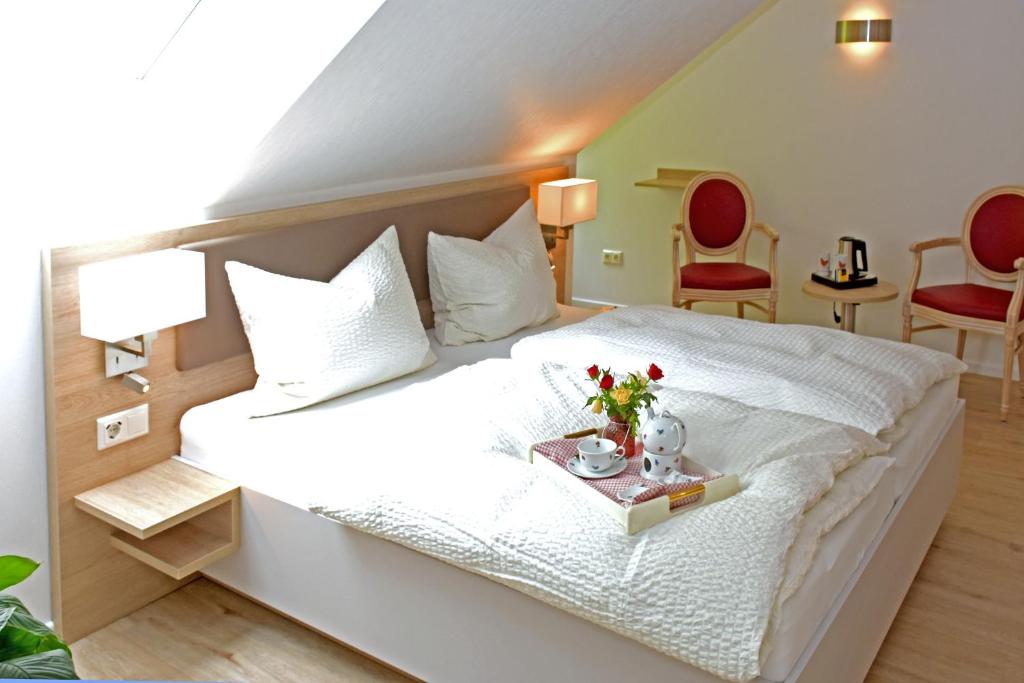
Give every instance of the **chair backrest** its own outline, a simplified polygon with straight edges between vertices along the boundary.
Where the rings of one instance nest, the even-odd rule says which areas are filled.
[[[688,245],[699,253],[717,255],[739,250],[738,260],[743,260],[753,220],[753,203],[749,189],[737,176],[723,172],[708,172],[695,177],[686,188],[681,204],[681,221]]]
[[[1002,186],[985,192],[974,201],[966,215],[962,233],[962,243],[969,263],[984,276],[997,281],[1012,281],[1016,279],[1016,271],[1013,266],[1015,260],[1024,256],[1024,187]]]

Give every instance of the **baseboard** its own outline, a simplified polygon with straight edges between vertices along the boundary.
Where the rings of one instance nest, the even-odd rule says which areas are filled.
[[[1001,364],[986,362],[974,362],[966,361],[969,367],[969,372],[990,377],[1002,378],[1003,370]],[[1020,380],[1021,368],[1018,367],[1013,375],[1014,380]]]
[[[608,301],[597,300],[577,297],[572,297],[572,305],[587,308],[619,307],[625,307],[628,305],[626,304]]]

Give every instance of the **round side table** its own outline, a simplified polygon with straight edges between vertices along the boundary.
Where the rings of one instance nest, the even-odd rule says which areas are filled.
[[[835,289],[807,279],[802,286],[802,291],[806,294],[815,298],[833,301],[842,305],[841,324],[841,329],[855,334],[856,312],[856,306],[860,304],[881,302],[893,300],[898,296],[899,291],[896,285],[890,282],[880,280],[876,285],[866,287],[847,289]]]

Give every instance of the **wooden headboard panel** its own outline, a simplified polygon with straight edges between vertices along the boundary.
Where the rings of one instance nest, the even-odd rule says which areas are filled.
[[[235,217],[116,241],[44,251],[44,339],[46,365],[51,571],[54,619],[59,631],[71,642],[179,587],[180,583],[110,547],[111,527],[74,507],[73,498],[77,494],[145,468],[179,452],[179,419],[190,407],[252,387],[255,377],[249,352],[182,370],[177,367],[179,333],[164,330],[156,341],[149,366],[141,372],[152,382],[152,390],[143,397],[124,388],[118,378],[105,378],[103,343],[82,337],[79,330],[78,267],[83,264],[131,254],[199,243],[213,255],[212,239],[228,246],[224,253],[273,269],[289,271],[277,261],[259,261],[232,250],[262,243],[255,235],[267,238],[266,246],[292,231],[317,230],[319,225],[333,225],[342,250],[308,265],[297,263],[294,274],[328,279],[398,216],[406,216],[399,227],[402,250],[418,297],[426,297],[425,256],[414,247],[416,232],[429,228],[476,236],[488,233],[524,199],[527,186],[533,194],[538,183],[569,176],[569,168],[560,166]],[[99,453],[96,448],[96,418],[144,403],[150,406],[150,434]],[[456,208],[478,206],[493,199],[497,205],[478,214]],[[436,216],[437,226],[409,222],[415,215]],[[188,345],[188,334],[179,330]]]
[[[207,313],[206,318],[177,327],[177,368],[187,370],[250,352],[224,269],[225,261],[236,260],[276,273],[326,282],[371,243],[390,225],[397,225],[401,250],[416,298],[426,306],[420,306],[425,326],[432,327],[426,260],[427,233],[431,231],[477,239],[483,238],[503,222],[530,197],[530,187],[525,184],[491,191],[330,219],[274,231],[209,240],[183,247],[206,253]]]

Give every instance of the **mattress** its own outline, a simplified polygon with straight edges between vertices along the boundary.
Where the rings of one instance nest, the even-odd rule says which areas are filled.
[[[345,407],[355,401],[379,401],[381,411],[387,411],[387,395],[413,383],[435,377],[455,367],[491,357],[506,357],[513,342],[545,328],[538,328],[495,342],[471,344],[463,347],[434,347],[440,362],[424,371],[295,413],[258,420],[246,419],[238,395],[192,409],[182,420],[182,456],[202,468],[298,507],[304,507],[307,477],[321,469],[322,458],[333,456],[313,442],[303,442],[303,434],[323,431],[320,426],[326,421],[338,426],[339,438],[360,426],[345,424]],[[801,587],[782,606],[773,632],[764,644],[762,677],[768,680],[784,679],[813,636],[834,599],[857,566],[863,554],[915,472],[942,423],[957,400],[957,378],[935,384],[918,406],[904,415],[894,429],[884,436],[894,445],[889,455],[895,462],[873,493],[851,514],[827,534]],[[548,326],[560,326],[586,317],[594,311],[562,308],[563,315]]]

